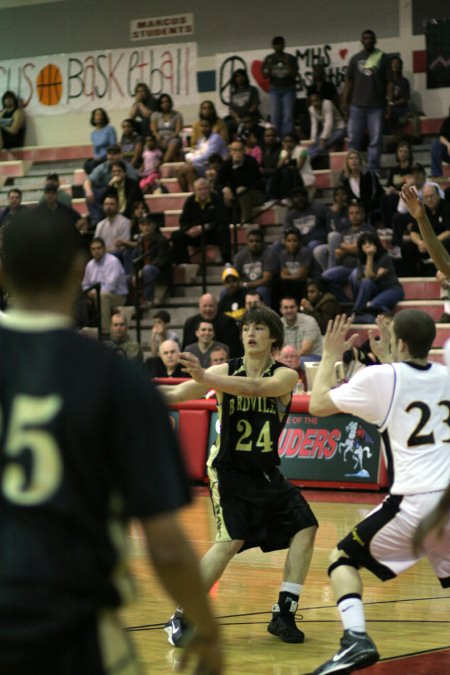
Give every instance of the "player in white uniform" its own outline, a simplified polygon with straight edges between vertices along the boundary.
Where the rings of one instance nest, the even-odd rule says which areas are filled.
[[[384,440],[391,486],[389,496],[347,535],[332,552],[328,570],[344,629],[341,647],[333,657],[314,671],[314,675],[334,673],[349,673],[375,663],[379,657],[376,646],[366,632],[362,595],[362,584],[358,569],[363,566],[384,581],[393,578],[426,555],[444,589],[450,587],[450,522],[445,523],[443,536],[430,535],[423,543],[423,550],[413,551],[413,535],[424,514],[432,511],[442,499],[450,480],[450,380],[447,368],[440,364],[427,362],[427,356],[435,337],[435,325],[430,316],[417,310],[405,310],[395,315],[390,327],[390,349],[393,362],[367,368],[358,372],[350,382],[331,390],[335,363],[354,340],[344,340],[351,322],[342,316],[329,324],[324,341],[324,351],[311,394],[310,411],[313,415],[328,415],[340,412],[352,413],[378,426]],[[386,335],[382,332],[381,345],[373,347],[380,353],[388,353]]]

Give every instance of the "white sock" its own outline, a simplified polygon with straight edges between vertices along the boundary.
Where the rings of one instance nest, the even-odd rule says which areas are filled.
[[[289,582],[285,582],[283,581],[281,585],[281,592],[289,593],[297,596],[300,598],[301,593],[303,586],[299,584]]]
[[[351,597],[349,598],[345,598],[337,603],[343,625],[345,630],[351,629],[357,632],[366,632],[365,620],[363,604],[360,598]]]

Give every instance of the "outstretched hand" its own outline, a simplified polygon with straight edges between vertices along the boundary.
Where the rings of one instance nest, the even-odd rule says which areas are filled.
[[[202,383],[204,378],[204,370],[201,366],[198,358],[193,354],[189,352],[182,352],[179,356],[179,363],[181,364],[183,372],[187,373],[191,377],[197,382]]]
[[[219,637],[206,639],[199,635],[194,630],[183,645],[182,655],[176,668],[178,672],[185,670],[192,660],[196,661],[192,675],[221,675],[224,669],[223,654]]]
[[[425,216],[425,209],[423,204],[418,195],[415,187],[413,186],[404,185],[401,191],[401,198],[407,207],[409,212],[413,218],[417,220]]]
[[[377,333],[373,328],[368,330],[371,351],[381,363],[392,363],[392,356],[390,348],[390,333],[388,320],[381,316],[376,317],[376,322],[378,329]]]
[[[344,352],[353,347],[353,346],[358,334],[353,334],[347,340],[346,337],[352,323],[352,319],[344,314],[343,315],[339,315],[333,320],[329,320],[324,339],[324,353],[334,356],[335,360],[341,359]]]

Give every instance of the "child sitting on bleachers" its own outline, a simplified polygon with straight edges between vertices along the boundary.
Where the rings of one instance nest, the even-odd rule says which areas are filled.
[[[144,193],[152,192],[153,185],[161,176],[159,169],[161,163],[162,153],[158,147],[154,134],[147,134],[145,141],[145,146],[142,155],[143,165],[139,175],[143,176],[139,183],[140,187]]]

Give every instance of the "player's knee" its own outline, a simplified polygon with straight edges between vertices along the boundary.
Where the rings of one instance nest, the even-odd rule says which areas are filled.
[[[359,569],[360,565],[349,557],[341,550],[336,548],[331,551],[329,558],[329,566],[327,572],[329,576],[339,567],[351,567],[355,569]]]

